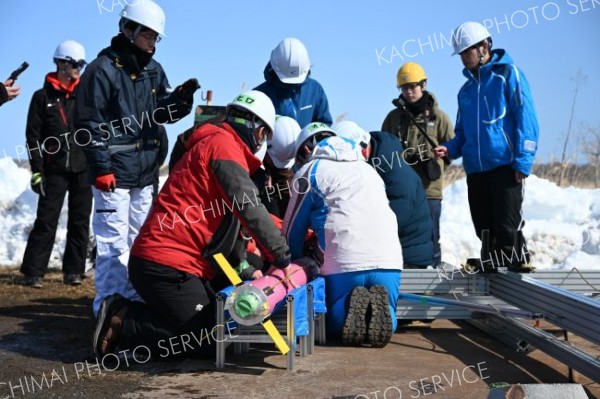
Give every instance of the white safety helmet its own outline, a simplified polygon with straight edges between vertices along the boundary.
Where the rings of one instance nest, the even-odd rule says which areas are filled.
[[[327,137],[336,136],[336,132],[324,123],[318,122],[314,122],[304,127],[300,133],[296,143],[295,155],[295,163],[300,167],[305,164],[309,157],[299,153],[303,146],[307,145],[313,149],[316,145],[319,142]]]
[[[268,141],[268,152],[274,165],[278,168],[283,169],[288,169],[292,167],[294,163],[295,157],[296,142],[300,134],[301,128],[295,119],[287,116],[277,116],[275,122],[275,126],[272,139]]]
[[[459,54],[470,47],[479,43],[491,37],[491,35],[487,29],[480,23],[468,21],[462,24],[452,32],[452,42],[454,49],[453,55]]]
[[[81,62],[85,63],[85,50],[82,44],[73,40],[66,40],[58,45],[54,53],[53,59],[58,60],[63,60]]]
[[[371,137],[369,133],[353,121],[344,120],[335,124],[332,128],[337,134],[340,137],[352,140],[360,144],[369,145]]]
[[[310,69],[310,62],[307,50],[303,43],[299,40],[295,38],[286,38],[278,44],[276,48],[272,50],[270,58],[270,63],[277,76],[283,83],[290,84],[300,84],[305,81]]]
[[[239,95],[231,102],[227,106],[227,114],[229,114],[232,108],[239,108],[253,114],[273,132],[274,128],[276,113],[273,103],[267,95],[260,91],[254,90],[250,90]],[[255,121],[247,121],[250,122],[257,122]]]
[[[128,3],[123,9],[120,15],[123,19],[129,20],[137,23],[156,32],[161,36],[165,36],[165,22],[166,18],[163,10],[156,2],[149,0],[138,0],[130,4]],[[123,29],[123,24],[121,24],[121,32]]]

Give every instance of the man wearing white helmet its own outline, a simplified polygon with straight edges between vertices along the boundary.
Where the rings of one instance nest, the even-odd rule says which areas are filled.
[[[157,44],[164,35],[165,27],[165,15],[161,7],[150,0],[139,0],[128,4],[122,11],[119,26],[120,32],[87,68],[78,89],[79,98],[74,111],[77,139],[84,147],[88,162],[90,180],[95,201],[93,224],[97,245],[96,269],[95,273],[96,295],[93,306],[96,315],[104,299],[115,292],[131,299],[140,299],[127,278],[127,260],[129,248],[146,217],[152,202],[152,194],[159,158],[160,124],[175,122],[190,113],[193,100],[193,94],[198,87],[197,79],[190,79],[170,93],[170,85],[160,64],[153,59]]]
[[[298,38],[285,38],[272,50],[269,62],[264,70],[265,82],[254,88],[265,93],[272,101],[278,115],[289,117],[295,120],[299,126],[305,126],[313,122],[321,122],[330,125],[332,120],[328,107],[328,100],[321,85],[309,76],[311,67],[308,52],[303,43]],[[283,217],[289,198],[289,192],[288,185],[291,180],[293,173],[290,168],[280,168],[272,162],[268,155],[265,161],[265,169],[272,184],[264,189],[268,195],[262,194],[271,212],[279,217]],[[270,197],[274,194],[278,201],[270,201]]]
[[[270,100],[263,92],[249,91],[238,95],[227,107],[226,121],[218,124],[207,123],[194,130],[188,139],[186,151],[175,165],[157,200],[132,247],[129,262],[129,274],[133,285],[146,303],[130,302],[117,295],[110,297],[100,314],[94,338],[94,349],[100,357],[119,348],[132,349],[144,344],[157,357],[166,353],[158,346],[175,336],[197,334],[205,328],[211,331],[215,324],[215,293],[229,284],[214,261],[212,254],[222,253],[244,279],[260,277],[261,273],[253,269],[245,259],[245,246],[240,238],[241,230],[254,239],[266,260],[276,267],[285,268],[290,264],[289,248],[259,198],[258,191],[251,177],[260,167],[267,139],[271,137],[275,120],[275,110]],[[213,349],[210,341],[199,344],[193,340],[187,354],[211,354]]]
[[[481,240],[483,230],[489,230],[491,254],[480,254],[485,266],[506,266],[517,271],[526,271],[530,258],[522,232],[523,225],[522,208],[524,180],[530,173],[537,149],[538,135],[538,122],[528,82],[523,73],[513,62],[505,50],[501,49],[492,50],[492,37],[485,27],[475,22],[465,22],[453,32],[454,54],[459,54],[464,67],[463,73],[467,79],[458,95],[459,108],[455,130],[456,137],[443,146],[436,147],[436,157],[447,156],[453,159],[462,157],[467,179],[469,204],[476,233]]]
[[[321,264],[321,273],[326,279],[327,325],[328,335],[339,336],[345,344],[360,346],[364,342],[376,347],[383,347],[388,343],[396,327],[395,313],[402,266],[402,251],[397,234],[397,223],[386,196],[384,183],[374,170],[365,161],[360,143],[336,136],[335,132],[324,123],[311,123],[301,131],[296,147],[296,165],[299,169],[294,178],[290,202],[285,215],[283,231],[288,239],[292,260],[303,256],[305,237],[308,227],[312,228],[317,238],[317,247],[314,256]]]
[[[265,188],[261,192],[262,198],[269,212],[277,217],[282,218],[286,211],[290,196],[290,184],[294,174],[292,170],[295,157],[295,149],[296,141],[300,133],[301,129],[297,122],[293,118],[286,116],[277,116],[272,139],[268,140],[267,145],[267,153],[263,161],[268,179]]]
[[[57,70],[46,75],[43,88],[35,92],[31,101],[27,120],[26,139],[29,150],[32,175],[31,180],[31,188],[39,195],[36,220],[29,236],[20,272],[25,275],[25,284],[35,288],[42,288],[42,279],[47,269],[65,196],[68,191],[68,215],[67,238],[63,260],[64,284],[81,285],[85,266],[89,229],[89,219],[92,203],[92,195],[86,172],[86,160],[82,148],[75,142],[72,113],[76,98],[74,91],[79,82],[81,70],[85,64],[85,50],[81,44],[70,39],[59,44],[54,53],[53,59]]]
[[[270,60],[264,70],[265,81],[254,89],[264,92],[272,101],[278,115],[288,116],[296,120],[300,126],[305,126],[312,122],[321,122],[330,125],[332,120],[328,107],[328,101],[322,86],[315,80],[310,77],[310,61],[307,50],[303,43],[295,38],[285,38],[271,52]]]

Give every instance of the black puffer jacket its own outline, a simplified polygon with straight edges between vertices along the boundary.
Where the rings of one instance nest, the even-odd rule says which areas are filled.
[[[73,172],[78,173],[86,170],[86,161],[81,144],[85,144],[86,140],[79,140],[73,133],[72,112],[75,101],[75,96],[72,92],[78,83],[74,81],[70,87],[66,87],[60,84],[55,73],[49,73],[46,77],[43,88],[34,93],[29,108],[26,130],[26,139],[32,172],[51,173]]]
[[[111,46],[101,51],[96,59],[87,68],[83,75],[78,89],[79,99],[76,105],[74,115],[75,126],[79,131],[78,138],[87,134],[91,139],[85,150],[90,170],[90,178],[93,184],[97,176],[110,173],[115,173],[118,188],[141,188],[152,184],[155,178],[158,164],[160,136],[159,131],[160,124],[177,122],[191,111],[193,97],[182,99],[174,93],[168,93],[169,84],[166,76],[160,64],[152,59],[152,54],[145,54],[121,35],[117,35],[111,42]]]

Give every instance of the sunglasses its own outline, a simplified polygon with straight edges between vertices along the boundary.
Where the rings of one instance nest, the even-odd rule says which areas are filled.
[[[69,64],[75,69],[82,68],[86,65],[86,61],[82,60],[81,60],[67,59],[69,60],[64,60]]]
[[[138,34],[138,35],[145,39],[145,40],[156,43],[160,42],[162,38],[156,33],[155,32],[147,31],[143,31]]]

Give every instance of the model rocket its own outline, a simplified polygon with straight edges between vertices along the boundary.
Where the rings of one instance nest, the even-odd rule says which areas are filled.
[[[242,325],[252,325],[260,323],[265,318],[272,313],[276,305],[285,298],[287,294],[295,289],[304,285],[312,278],[312,272],[310,266],[306,266],[296,263],[291,263],[286,269],[272,269],[268,275],[262,277],[244,284],[237,286],[229,296],[224,307],[229,311],[231,317],[238,323]]]

